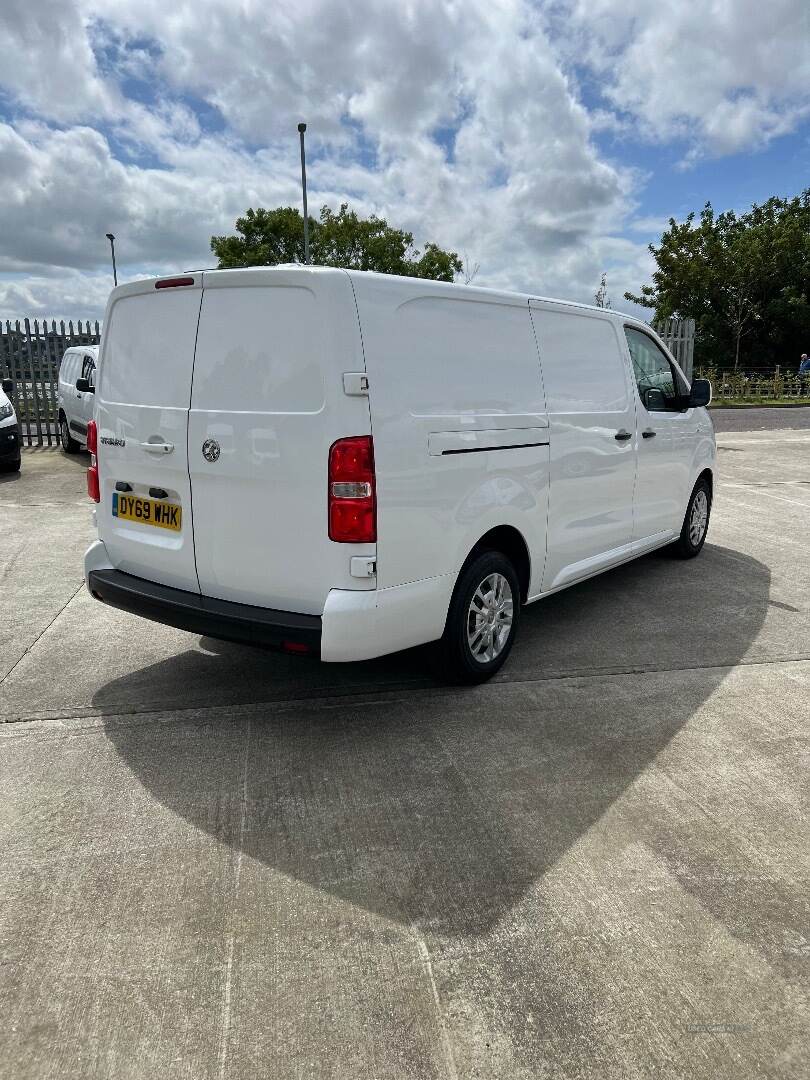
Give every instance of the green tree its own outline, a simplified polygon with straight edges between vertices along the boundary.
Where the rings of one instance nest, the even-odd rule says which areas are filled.
[[[343,204],[337,214],[324,205],[317,221],[310,216],[309,225],[311,262],[317,265],[332,266],[448,281],[452,281],[463,269],[457,253],[443,250],[434,243],[427,243],[421,253],[414,246],[412,233],[391,227],[385,220],[374,216],[363,218]],[[250,209],[236,221],[236,235],[211,237],[211,247],[222,268],[303,262],[303,218],[298,210],[290,207],[279,207],[273,210]]]
[[[649,245],[656,264],[651,284],[643,286],[639,295],[625,293],[627,299],[654,310],[656,320],[672,315],[696,319],[696,366],[726,368],[742,366],[763,369],[779,363],[789,371],[810,342],[810,189],[791,199],[773,198],[739,216],[730,211],[717,215],[708,202],[698,218],[691,212],[683,223],[671,219],[659,245]]]
[[[299,211],[289,207],[280,207],[271,211],[260,208],[256,210],[248,209],[245,215],[236,220],[237,235],[211,237],[211,248],[218,259],[220,268],[231,268],[303,261],[303,219]],[[314,224],[310,216],[310,230]]]

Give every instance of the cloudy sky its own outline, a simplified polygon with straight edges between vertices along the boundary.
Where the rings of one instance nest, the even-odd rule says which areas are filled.
[[[792,195],[810,184],[810,4],[803,0],[352,0],[1,0],[0,19],[0,317],[100,317],[111,285],[107,231],[116,233],[120,278],[212,265],[210,234],[232,231],[235,217],[249,206],[300,205],[297,121],[308,121],[310,207],[347,202],[467,256],[481,267],[476,283],[590,300],[605,269],[614,305],[649,277],[648,246],[670,215],[682,216],[710,199],[718,208],[741,208],[774,194]]]

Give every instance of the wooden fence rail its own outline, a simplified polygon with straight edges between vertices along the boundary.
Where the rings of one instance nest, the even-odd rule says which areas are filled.
[[[11,397],[19,420],[23,445],[50,446],[58,444],[57,401],[57,386],[59,367],[64,352],[68,347],[100,343],[99,323],[79,320],[74,328],[73,322],[38,320],[26,320],[0,323],[0,376],[13,382]]]

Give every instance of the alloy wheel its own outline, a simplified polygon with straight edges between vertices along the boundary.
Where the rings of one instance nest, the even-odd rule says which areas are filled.
[[[708,497],[705,490],[701,489],[696,494],[692,506],[689,525],[689,538],[692,545],[696,547],[701,543],[706,531],[708,520]]]
[[[499,573],[492,573],[484,579],[473,594],[467,613],[467,641],[473,657],[480,663],[489,663],[499,656],[508,641],[512,626],[514,613],[512,589],[506,577]]]

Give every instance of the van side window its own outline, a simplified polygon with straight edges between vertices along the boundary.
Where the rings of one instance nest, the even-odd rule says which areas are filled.
[[[95,386],[95,369],[96,367],[94,359],[90,356],[85,356],[83,359],[81,375],[82,378],[86,378],[91,386]]]
[[[640,399],[648,411],[678,411],[681,407],[681,401],[686,389],[669,360],[656,343],[648,335],[631,327],[624,327]]]

